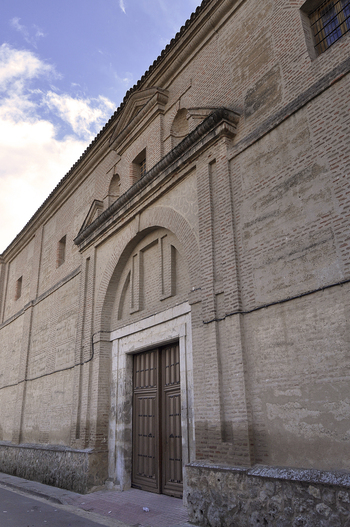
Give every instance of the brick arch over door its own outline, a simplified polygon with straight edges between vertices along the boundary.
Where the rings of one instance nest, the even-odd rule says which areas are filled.
[[[110,331],[110,320],[111,312],[119,282],[120,274],[136,245],[149,233],[159,228],[165,228],[175,235],[183,247],[189,270],[190,280],[191,287],[198,287],[199,265],[199,254],[198,241],[193,230],[185,218],[171,208],[163,207],[155,207],[144,212],[130,224],[121,237],[118,237],[118,244],[116,249],[109,261],[104,272],[97,298],[96,307],[96,331]]]
[[[165,229],[175,236],[183,250],[183,256],[187,263],[190,287],[198,285],[199,253],[198,242],[190,225],[180,214],[167,207],[155,207],[138,216],[115,236],[114,252],[110,256],[104,270],[96,297],[94,321],[94,368],[95,381],[93,389],[94,395],[94,410],[96,414],[96,432],[103,440],[103,446],[106,447],[106,438],[108,438],[109,462],[108,473],[112,474],[115,469],[115,461],[113,457],[115,446],[111,439],[109,418],[114,424],[118,413],[128,414],[124,406],[116,405],[112,393],[116,386],[114,382],[111,386],[105,380],[110,379],[112,363],[112,343],[110,339],[112,312],[122,272],[133,252],[144,238],[158,229]],[[130,461],[128,455],[122,473],[130,473],[129,466]],[[192,348],[190,344],[183,344],[182,349],[188,354]],[[191,401],[188,405],[189,410],[183,414],[185,420],[193,405]],[[180,337],[180,328],[175,338],[187,340],[185,336]],[[191,327],[188,319],[180,327]],[[128,428],[125,424],[123,435],[128,436]],[[184,362],[190,364],[190,359],[186,358]],[[190,317],[190,313],[186,313],[184,317]],[[192,437],[193,433],[188,432],[188,436]],[[189,427],[184,424],[183,430]]]

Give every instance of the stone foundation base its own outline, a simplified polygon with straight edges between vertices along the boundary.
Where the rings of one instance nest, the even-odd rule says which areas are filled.
[[[83,494],[90,491],[94,488],[104,484],[108,474],[108,452],[95,452],[91,449],[81,450],[74,450],[66,447],[37,445],[14,445],[0,441],[0,471],[8,474],[77,492]]]
[[[337,527],[350,526],[350,473],[339,473],[257,466],[249,469],[206,465],[199,463],[192,463],[186,466],[184,492],[188,507],[190,520],[203,526],[218,527],[244,527],[261,526],[295,527],[299,526],[316,527]]]

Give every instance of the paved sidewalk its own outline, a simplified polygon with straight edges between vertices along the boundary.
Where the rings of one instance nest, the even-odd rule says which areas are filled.
[[[155,494],[134,489],[122,492],[106,490],[107,489],[84,495],[16,477],[0,473],[0,485],[46,499],[54,503],[66,505],[125,523],[125,527],[194,527],[188,521],[187,512],[180,499]],[[150,511],[143,511],[144,507]]]

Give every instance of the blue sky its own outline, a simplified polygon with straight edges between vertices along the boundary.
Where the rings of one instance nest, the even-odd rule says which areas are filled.
[[[201,0],[111,0],[59,0],[2,0],[0,24],[0,254],[24,226],[54,187],[78,158],[95,135],[119,105],[128,89],[133,86],[200,3]]]

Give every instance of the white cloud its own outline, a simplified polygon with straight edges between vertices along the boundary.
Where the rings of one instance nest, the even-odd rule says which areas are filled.
[[[123,12],[124,13],[126,14],[125,3],[124,5],[124,0],[119,0],[119,4],[120,8]]]
[[[27,33],[25,26],[24,26],[19,23],[20,19],[21,18],[15,17],[12,19],[11,19],[10,23],[14,29],[15,29],[21,33],[23,34]]]
[[[44,33],[38,26],[34,25],[33,28],[34,28],[36,32],[35,33],[35,38],[43,37],[47,36]]]
[[[17,50],[5,43],[0,46],[0,90],[3,90],[11,85],[13,92],[16,88],[20,89],[19,83],[23,88],[23,83],[30,79],[37,78],[41,76],[46,76],[59,77],[52,65],[47,64],[42,61],[33,53],[27,50]]]
[[[50,79],[58,76],[53,67],[43,62],[34,54],[25,50],[17,50],[4,43],[0,48],[0,253],[4,250],[82,153],[98,128],[111,114],[115,105],[106,98],[100,97],[93,99],[74,98],[67,94],[55,93],[50,86]],[[57,138],[59,120],[68,132],[63,138]],[[51,123],[47,117],[52,117]]]
[[[186,0],[187,5],[184,11],[184,1],[180,2],[171,2],[168,0],[142,0],[141,5],[144,12],[154,21],[156,21],[160,28],[159,46],[163,47],[170,42],[171,38],[173,38],[180,28],[185,22],[187,17],[189,17],[196,7],[201,4],[201,0]]]
[[[133,85],[133,74],[130,72],[125,72],[123,77],[120,77],[116,71],[114,71],[113,74],[117,85],[121,87],[123,95],[124,93],[125,95],[125,91]]]
[[[66,137],[64,141],[56,141],[54,126],[46,121],[38,121],[34,123],[23,121],[19,123],[12,121],[0,120],[0,226],[0,251],[1,253],[23,227],[59,181],[78,158],[86,146],[85,142],[72,137]]]
[[[55,109],[60,117],[71,126],[73,130],[77,135],[90,139],[97,131],[97,127],[106,121],[107,117],[111,114],[114,108],[114,104],[104,97],[100,96],[96,99],[77,99],[65,94],[62,95],[49,91],[46,96],[45,101],[50,109]]]
[[[37,26],[33,25],[34,34],[31,34],[30,30],[25,26],[21,24],[20,23],[20,18],[16,17],[14,17],[14,18],[10,20],[10,23],[13,28],[22,34],[26,42],[32,45],[36,48],[36,42],[40,37],[44,37],[45,35],[43,31]]]

